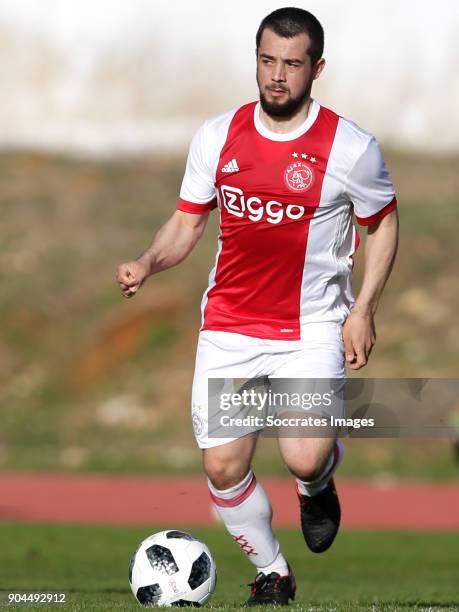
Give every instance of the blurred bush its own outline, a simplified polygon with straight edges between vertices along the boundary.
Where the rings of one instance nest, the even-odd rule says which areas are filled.
[[[137,159],[98,162],[54,156],[13,152],[0,154],[0,200],[3,219],[0,228],[1,271],[0,398],[2,425],[0,436],[0,467],[23,469],[150,471],[199,471],[200,457],[190,428],[189,407],[196,338],[200,322],[199,302],[215,257],[218,215],[214,214],[203,239],[186,263],[149,281],[134,300],[123,299],[114,281],[117,263],[137,257],[149,244],[156,228],[174,211],[185,160],[171,156],[149,156]],[[457,318],[459,253],[457,204],[459,158],[430,158],[388,153],[387,159],[400,202],[401,242],[398,259],[377,316],[378,342],[364,375],[374,377],[456,377],[459,351],[459,323]],[[447,441],[352,441],[342,473],[356,475],[451,477],[456,471]],[[259,470],[283,472],[272,442],[266,440],[260,445]],[[362,246],[356,259],[355,282],[357,291],[362,267]]]

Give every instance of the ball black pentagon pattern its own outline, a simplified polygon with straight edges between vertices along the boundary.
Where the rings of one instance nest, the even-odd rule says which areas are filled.
[[[141,587],[137,590],[136,596],[139,602],[144,606],[156,605],[162,595],[162,591],[158,583],[152,585]]]
[[[208,555],[203,551],[200,556],[193,562],[190,574],[188,581],[189,587],[193,590],[205,582],[209,578],[211,569],[211,561]]]
[[[153,570],[161,572],[168,575],[171,575],[180,571],[169,548],[154,544],[145,551]]]
[[[171,539],[182,539],[192,541],[197,540],[193,536],[187,533],[177,530],[172,530],[167,532],[166,538]]]

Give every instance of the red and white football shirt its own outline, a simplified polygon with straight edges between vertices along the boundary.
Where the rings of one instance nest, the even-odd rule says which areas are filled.
[[[367,225],[381,218],[396,207],[395,193],[375,138],[354,124],[313,101],[307,120],[295,131],[285,134],[271,132],[260,121],[260,103],[253,102],[205,122],[192,140],[177,209],[192,213],[202,213],[218,206],[220,213],[220,230],[216,263],[209,277],[209,284],[202,301],[202,329],[234,332],[265,339],[300,340],[303,325],[313,322],[343,322],[349,313],[354,300],[351,287],[352,257],[358,244],[358,235],[352,221],[353,211],[360,224]]]

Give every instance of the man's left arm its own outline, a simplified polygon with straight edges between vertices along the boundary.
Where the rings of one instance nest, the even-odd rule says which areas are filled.
[[[374,319],[380,297],[391,272],[397,251],[399,222],[396,208],[381,219],[369,225],[366,240],[364,258],[364,275],[361,289],[353,308],[343,327],[346,364],[350,369],[357,370],[366,365],[376,338]]]

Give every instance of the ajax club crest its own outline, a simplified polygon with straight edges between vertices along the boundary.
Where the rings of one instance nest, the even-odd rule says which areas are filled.
[[[293,151],[291,155],[295,161],[291,162],[287,167],[284,174],[285,183],[290,190],[296,192],[300,192],[305,191],[310,188],[314,180],[313,165],[317,163],[317,158],[304,152]]]
[[[302,161],[296,161],[289,164],[286,169],[284,176],[285,182],[288,188],[293,191],[298,192],[306,191],[312,184],[314,178],[312,168]]]

